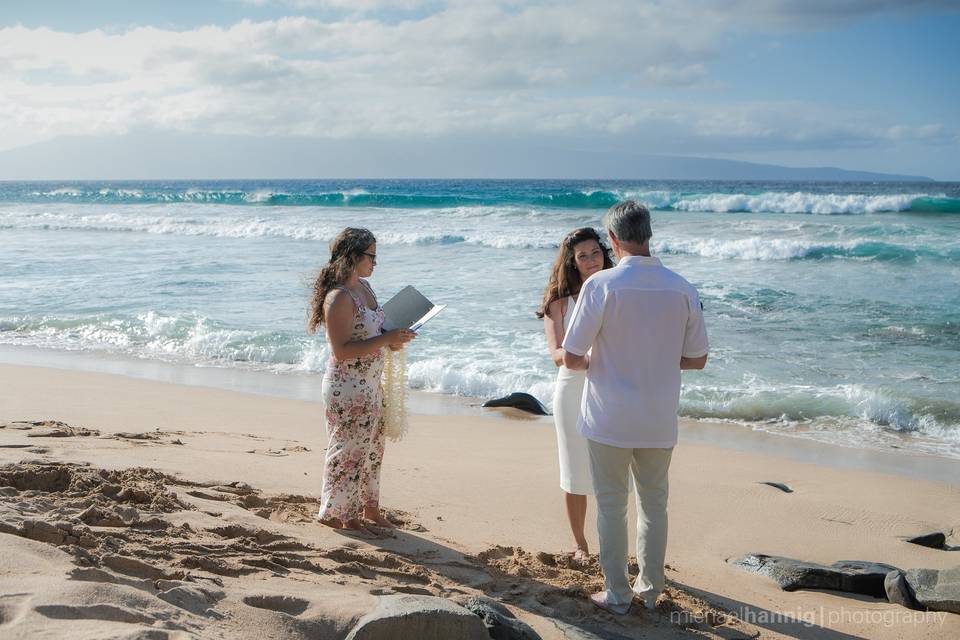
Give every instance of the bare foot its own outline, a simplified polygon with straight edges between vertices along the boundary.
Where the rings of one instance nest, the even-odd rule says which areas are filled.
[[[385,529],[394,530],[398,528],[394,523],[385,517],[381,515],[371,520],[377,525]]]
[[[322,524],[331,528],[335,529],[339,529],[343,528],[343,524],[339,519],[334,517],[327,518],[323,518],[317,517],[318,521]]]
[[[590,595],[590,601],[598,608],[616,615],[626,615],[630,610],[632,602],[621,604],[615,604],[608,601],[608,593],[604,590]]]
[[[378,508],[376,509],[364,509],[364,518],[374,523],[378,526],[385,529],[392,530],[397,529],[397,526],[382,514]]]
[[[317,518],[324,525],[342,531],[354,531],[360,533],[371,533],[371,531],[364,526],[361,520],[357,519],[352,519],[345,522],[335,517],[328,518]]]
[[[375,530],[367,527],[361,519],[357,518],[353,518],[343,523],[342,529],[354,532],[364,537],[378,538],[383,537]]]

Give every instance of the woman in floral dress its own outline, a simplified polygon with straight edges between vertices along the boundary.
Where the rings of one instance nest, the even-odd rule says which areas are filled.
[[[408,328],[382,332],[384,315],[366,278],[372,274],[376,263],[376,239],[367,229],[346,228],[331,243],[331,259],[321,270],[314,284],[308,329],[312,334],[322,324],[325,328],[331,354],[322,382],[328,440],[324,469],[319,519],[329,526],[355,530],[365,534],[379,535],[375,527],[395,528],[381,512],[379,502],[380,473],[385,443],[381,381],[384,364],[384,347],[397,351],[416,336]]]

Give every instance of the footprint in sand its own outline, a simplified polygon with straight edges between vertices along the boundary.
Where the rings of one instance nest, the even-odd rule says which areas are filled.
[[[138,579],[114,573],[106,570],[90,567],[75,567],[69,573],[67,579],[82,582],[97,582],[111,584],[116,584],[128,586],[133,588],[152,593],[154,589],[155,581],[146,579]]]
[[[285,451],[281,449],[256,449],[254,450],[248,450],[244,452],[247,453],[275,457],[282,457],[290,455]]]
[[[274,611],[294,616],[302,614],[310,605],[309,601],[296,597],[284,595],[251,595],[243,598],[242,601],[246,604],[252,607]]]
[[[136,623],[150,624],[156,621],[155,618],[126,607],[104,603],[89,605],[41,605],[34,607],[34,611],[45,617],[55,619],[69,619],[74,620],[87,619],[137,624]]]
[[[72,428],[65,423],[53,420],[49,420],[45,421],[16,421],[4,424],[0,424],[0,429],[27,430],[31,430],[38,427],[45,428]]]
[[[386,576],[405,584],[414,583],[424,585],[432,583],[432,576],[423,566],[411,562],[395,554],[381,551],[363,551],[345,547],[342,547],[328,551],[322,552],[320,556],[338,563],[335,570],[340,573],[356,575],[366,579],[374,579],[379,576]]]
[[[219,494],[211,493],[195,489],[186,491],[186,495],[196,498],[207,500],[223,502],[230,500],[230,497]]]
[[[28,605],[30,598],[30,594],[4,594],[0,600],[0,626],[8,625],[12,625],[25,615],[29,608]]]
[[[4,444],[0,445],[0,449],[23,449],[30,453],[42,455],[43,454],[49,453],[50,449],[46,447],[38,446],[29,443],[25,444]]]
[[[289,540],[287,536],[277,534],[261,529],[255,529],[246,527],[239,525],[228,525],[207,529],[209,532],[227,539],[246,538],[253,538],[258,544],[265,545],[280,540]]]
[[[224,598],[226,594],[222,590],[210,589],[184,584],[178,584],[157,594],[158,598],[168,603],[192,613],[212,618],[223,619],[223,615],[211,608],[214,605]]]
[[[248,450],[244,452],[260,455],[275,457],[282,457],[290,455],[292,453],[303,453],[312,451],[309,448],[297,445],[298,446],[290,446],[277,449],[273,448]]]
[[[29,431],[26,436],[30,438],[43,437],[74,437],[99,436],[100,432],[96,430],[79,427],[73,427],[65,423],[53,420],[47,421],[17,421],[8,423],[0,424],[0,429],[8,429]]]

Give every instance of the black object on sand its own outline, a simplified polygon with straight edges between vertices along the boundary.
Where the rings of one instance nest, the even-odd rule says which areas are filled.
[[[483,403],[481,407],[512,407],[538,415],[549,415],[542,403],[530,394],[521,392],[514,392],[507,396],[495,399],[489,400]]]
[[[777,482],[768,481],[764,481],[759,483],[766,485],[779,489],[785,493],[792,493],[793,491],[789,486],[783,483]]]

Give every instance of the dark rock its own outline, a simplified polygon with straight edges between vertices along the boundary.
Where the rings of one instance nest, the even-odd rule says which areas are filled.
[[[933,532],[908,539],[907,542],[935,549],[945,549],[946,545],[946,535],[941,532]]]
[[[601,628],[597,625],[592,625],[588,623],[578,622],[576,626],[568,623],[553,619],[552,621],[557,628],[563,635],[566,640],[631,640],[631,636],[627,636]]]
[[[540,636],[528,625],[516,618],[509,609],[497,601],[480,596],[468,598],[461,606],[482,618],[490,638],[494,640],[541,640]]]
[[[488,640],[489,636],[483,622],[470,611],[446,599],[420,595],[392,595],[379,598],[377,606],[372,612],[361,618],[347,636],[345,640],[392,640],[402,638],[425,640],[446,640],[454,638],[465,640]]]
[[[759,483],[762,484],[767,485],[778,489],[786,493],[791,493],[794,491],[789,486],[783,483],[768,481],[764,481]]]
[[[515,615],[505,605],[498,601],[484,596],[472,596],[465,597],[461,600],[456,600],[458,604],[482,617],[486,612],[491,611],[503,617],[511,619],[515,619]]]
[[[782,557],[757,554],[750,554],[736,559],[733,563],[745,570],[771,578],[785,591],[792,591],[800,589],[824,589],[855,593],[881,598],[886,598],[884,581],[888,573],[898,568],[886,564],[858,561],[838,561],[829,566]]]
[[[514,392],[507,396],[486,401],[481,405],[484,407],[512,407],[538,415],[549,415],[542,403],[530,394],[519,392]]]
[[[920,609],[910,589],[903,571],[898,569],[888,573],[884,581],[884,586],[888,601],[911,609]]]
[[[905,578],[908,586],[920,607],[933,611],[942,611],[960,614],[960,565],[951,568],[942,570],[922,569],[912,569],[905,572]]]

